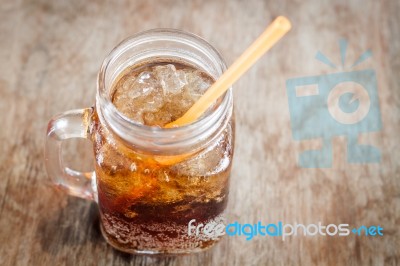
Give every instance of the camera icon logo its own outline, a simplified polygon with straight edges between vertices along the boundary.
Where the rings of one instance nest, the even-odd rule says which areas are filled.
[[[375,71],[371,69],[366,70],[334,73],[330,74],[289,79],[286,83],[291,121],[291,128],[293,137],[296,141],[315,139],[322,139],[323,147],[319,150],[309,150],[302,152],[299,156],[299,166],[306,168],[327,168],[332,166],[332,138],[338,136],[347,136],[347,163],[375,163],[380,162],[381,158],[380,150],[372,145],[359,144],[357,140],[359,135],[366,132],[376,132],[381,130],[382,126],[377,89],[377,83]],[[352,65],[355,66],[371,56],[371,52],[367,51]],[[318,52],[316,58],[326,64],[336,67],[322,54]],[[344,40],[340,44],[343,66],[347,44]]]

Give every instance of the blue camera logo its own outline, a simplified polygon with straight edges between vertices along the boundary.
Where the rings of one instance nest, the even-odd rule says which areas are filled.
[[[380,162],[381,158],[380,150],[374,146],[359,144],[357,138],[360,133],[380,131],[382,127],[375,71],[371,69],[365,70],[335,73],[324,75],[296,78],[287,80],[286,86],[287,90],[291,120],[292,137],[297,141],[321,138],[324,146],[319,150],[307,150],[299,155],[299,166],[307,168],[326,168],[332,166],[332,138],[336,136],[347,136],[347,163],[373,163]],[[318,52],[315,58],[330,66],[336,68],[334,64],[326,57],[322,53]],[[340,44],[342,62],[344,66],[347,42],[342,40]],[[356,66],[372,55],[370,51],[366,51],[352,66]]]

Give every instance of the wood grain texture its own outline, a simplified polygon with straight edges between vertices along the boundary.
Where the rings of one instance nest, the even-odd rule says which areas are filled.
[[[400,2],[396,0],[378,1],[228,1],[154,1],[44,1],[12,1],[0,0],[0,145],[0,265],[400,265],[400,259],[400,63]],[[296,236],[286,240],[270,237],[256,237],[249,242],[242,237],[227,237],[212,250],[189,256],[161,258],[127,255],[114,250],[104,241],[99,231],[97,208],[95,204],[61,194],[51,187],[44,168],[43,151],[47,121],[55,114],[66,110],[90,106],[94,101],[97,72],[103,59],[112,48],[124,38],[142,30],[159,27],[179,28],[202,36],[218,49],[229,64],[261,33],[267,24],[278,15],[286,15],[293,21],[292,32],[255,65],[234,87],[237,122],[237,139],[229,206],[229,220],[244,223],[283,221],[287,223],[348,223],[352,225],[381,225],[384,229],[384,237],[314,237]],[[349,41],[347,62],[353,62],[364,50],[371,49],[374,55],[357,69],[371,68],[376,71],[383,126],[381,131],[360,138],[381,148],[382,160],[380,164],[351,165],[346,163],[346,137],[333,139],[334,161],[331,169],[306,169],[297,167],[297,157],[300,151],[319,143],[315,142],[299,143],[292,139],[285,83],[288,78],[332,73],[330,69],[314,59],[316,51],[321,50],[336,63],[340,63],[338,41],[342,37]],[[68,153],[75,167],[88,167],[77,158],[90,158],[90,152],[74,142],[69,145]]]

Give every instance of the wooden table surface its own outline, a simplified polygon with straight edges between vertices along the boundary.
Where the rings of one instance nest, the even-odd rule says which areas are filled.
[[[0,7],[0,206],[0,265],[400,265],[400,138],[400,2],[396,0],[378,1],[242,1],[238,0],[204,1],[100,1],[1,0]],[[272,19],[280,14],[288,16],[293,22],[293,30],[234,85],[237,128],[236,150],[231,179],[228,221],[246,223],[267,222],[340,224],[347,223],[350,227],[378,225],[384,228],[384,236],[292,236],[283,241],[278,237],[258,236],[247,242],[243,236],[225,237],[215,248],[199,254],[167,258],[126,255],[111,248],[103,239],[99,230],[97,206],[93,203],[62,194],[52,188],[44,168],[43,151],[47,122],[55,114],[66,110],[90,106],[94,103],[97,71],[108,52],[123,39],[139,31],[160,27],[179,28],[202,36],[220,51],[229,65],[258,36]],[[349,164],[346,160],[346,135],[333,138],[333,163],[331,168],[301,168],[297,162],[301,150],[318,145],[318,140],[296,142],[292,137],[286,80],[296,77],[321,75],[345,70],[335,70],[314,59],[319,50],[335,63],[340,66],[340,52],[338,42],[342,37],[348,41],[346,62],[350,65],[365,51],[370,49],[374,55],[354,69],[373,69],[376,73],[382,128],[379,132],[362,134],[361,140],[379,147],[382,154],[381,163]],[[67,141],[65,157],[77,168],[89,169],[91,159],[90,142]]]

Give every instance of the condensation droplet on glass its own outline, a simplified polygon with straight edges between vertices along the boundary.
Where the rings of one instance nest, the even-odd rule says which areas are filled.
[[[102,153],[99,153],[96,157],[97,164],[101,166],[102,162],[103,164],[103,158],[104,160],[103,155]]]
[[[111,174],[115,174],[117,169],[117,166],[113,165],[112,167],[111,165]]]
[[[137,167],[135,163],[133,162],[130,166],[130,171],[135,172],[137,169]]]
[[[164,174],[166,182],[169,182],[170,180],[168,175],[166,171],[164,171]]]

